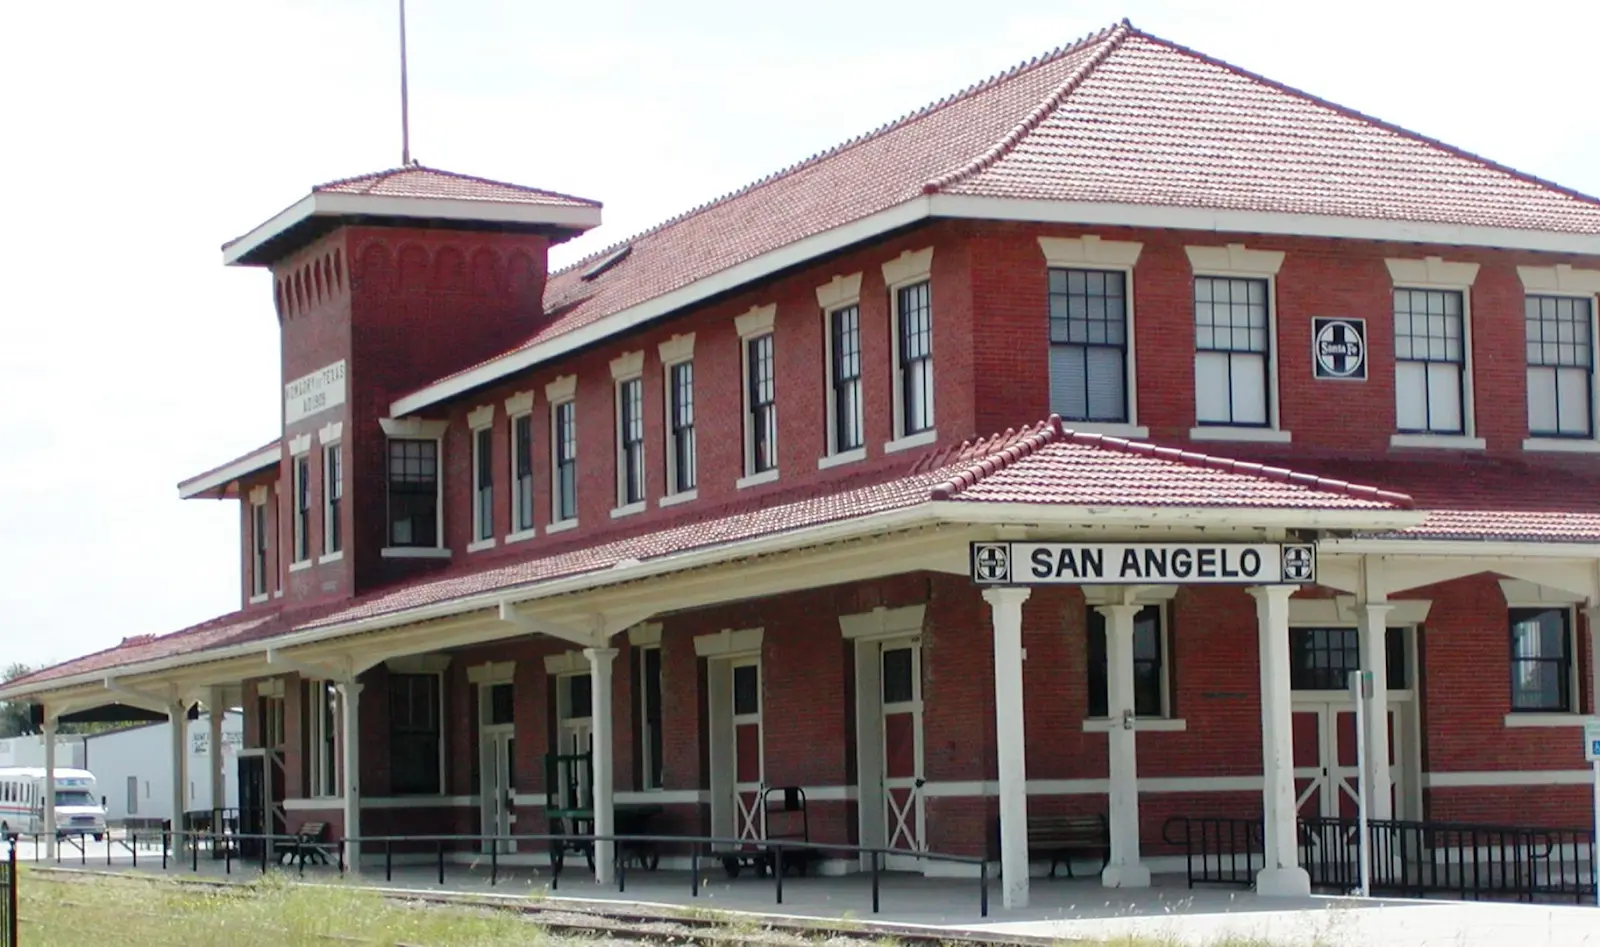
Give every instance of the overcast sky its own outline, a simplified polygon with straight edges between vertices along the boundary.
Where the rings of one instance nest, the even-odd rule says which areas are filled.
[[[0,24],[0,525],[0,661],[54,662],[115,644],[124,635],[167,632],[238,607],[238,508],[231,502],[177,500],[175,482],[270,440],[279,426],[278,334],[265,271],[222,267],[219,246],[301,197],[312,184],[399,164],[396,0],[95,0],[9,4]],[[1600,192],[1600,109],[1594,108],[1594,37],[1600,34],[1600,4],[1589,0],[1475,5],[1469,2],[1166,2],[814,0],[810,3],[409,0],[413,156],[428,165],[602,199],[606,224],[558,254],[557,262],[613,241],[1125,16],[1142,29],[1330,99],[1589,193]]]

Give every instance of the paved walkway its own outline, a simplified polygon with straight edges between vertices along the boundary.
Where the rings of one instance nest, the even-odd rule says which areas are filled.
[[[999,905],[999,884],[991,882],[991,914],[980,918],[977,881],[885,874],[880,889],[881,914],[872,914],[870,884],[865,876],[785,879],[783,904],[776,904],[774,881],[746,876],[731,881],[719,870],[704,873],[697,898],[687,871],[628,872],[624,893],[568,869],[553,892],[548,869],[500,866],[498,883],[491,885],[488,859],[472,864],[447,864],[444,886],[439,885],[435,865],[397,866],[392,882],[384,881],[381,866],[360,876],[364,884],[396,890],[441,891],[509,898],[538,897],[698,908],[834,920],[873,921],[1025,937],[1111,939],[1142,937],[1163,945],[1213,945],[1230,938],[1282,945],[1417,947],[1600,947],[1600,909],[1593,907],[1336,898],[1262,899],[1248,892],[1219,889],[1186,889],[1181,878],[1158,878],[1156,887],[1142,892],[1105,891],[1094,881],[1034,880],[1031,907],[1009,911]],[[106,869],[106,845],[90,843],[81,860],[90,868]],[[138,870],[160,873],[159,849],[141,851]],[[201,855],[201,876],[221,877],[224,865]],[[313,867],[305,872],[306,881],[336,881],[337,872]],[[129,871],[132,859],[119,844],[112,851],[112,866]],[[235,878],[254,878],[255,866],[234,864]],[[80,853],[69,847],[62,866],[79,867]],[[188,860],[167,869],[173,876],[191,876]],[[18,855],[25,862],[33,857],[31,846],[23,842]]]

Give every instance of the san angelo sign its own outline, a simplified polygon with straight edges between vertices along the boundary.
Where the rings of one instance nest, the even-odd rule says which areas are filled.
[[[1316,581],[1316,552],[1313,544],[1241,543],[1088,543],[1043,542],[976,542],[971,544],[971,573],[974,583],[984,586],[1148,584],[1310,584]]]

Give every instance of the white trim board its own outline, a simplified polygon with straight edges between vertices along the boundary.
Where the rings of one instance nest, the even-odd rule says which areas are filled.
[[[283,455],[283,448],[281,443],[247,456],[214,471],[179,483],[178,488],[180,499],[188,499],[213,489],[224,486],[249,474],[270,468],[279,464]]]
[[[1600,255],[1600,235],[1319,215],[1105,203],[1024,200],[940,194],[925,195],[775,249],[541,343],[503,355],[476,368],[394,400],[390,412],[398,418],[623,333],[665,315],[854,244],[932,217],[1073,224],[1083,226],[1123,226],[1205,232],[1324,237],[1408,243],[1472,246]]]

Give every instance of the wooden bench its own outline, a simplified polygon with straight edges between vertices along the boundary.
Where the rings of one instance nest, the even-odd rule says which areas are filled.
[[[280,856],[280,864],[294,865],[297,861],[302,867],[309,861],[324,865],[330,864],[328,850],[322,839],[326,832],[327,825],[323,822],[307,822],[302,824],[292,833],[293,837]]]
[[[1050,877],[1055,877],[1057,865],[1065,863],[1069,877],[1073,877],[1072,856],[1079,853],[1100,855],[1103,869],[1109,862],[1110,843],[1108,822],[1104,815],[1041,815],[1029,814],[1027,822],[1027,843],[1030,859],[1048,854],[1050,858]]]

